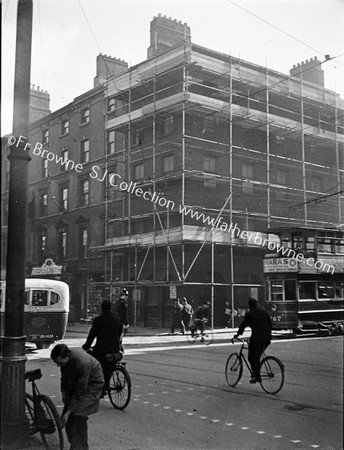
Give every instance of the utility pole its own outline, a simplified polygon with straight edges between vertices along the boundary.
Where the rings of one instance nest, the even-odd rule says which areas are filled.
[[[25,273],[26,261],[25,257],[26,235],[28,164],[31,159],[26,146],[29,130],[30,80],[32,24],[32,13],[33,9],[32,0],[18,0],[14,94],[13,123],[13,138],[9,157],[10,163],[10,173],[7,250],[6,283],[5,314],[4,334],[1,338],[1,352],[0,361],[2,366],[1,399],[1,440],[2,448],[26,448],[30,445],[29,438],[29,426],[25,411],[25,337],[23,333],[25,289]]]

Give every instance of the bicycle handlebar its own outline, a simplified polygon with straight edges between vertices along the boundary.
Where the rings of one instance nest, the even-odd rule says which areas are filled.
[[[238,340],[239,341],[244,344],[247,342],[245,340],[240,338],[236,336],[233,336],[231,340],[232,344],[234,344],[234,339]]]

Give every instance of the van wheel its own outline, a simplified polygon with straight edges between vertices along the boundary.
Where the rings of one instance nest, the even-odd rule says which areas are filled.
[[[51,342],[49,341],[38,341],[40,342],[36,342],[36,345],[37,349],[48,349],[50,346]]]

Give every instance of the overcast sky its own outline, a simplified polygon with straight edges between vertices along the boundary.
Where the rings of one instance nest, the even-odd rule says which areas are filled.
[[[50,93],[50,110],[55,111],[93,87],[93,79],[96,74],[96,56],[101,53],[124,59],[132,66],[146,59],[150,38],[150,21],[159,13],[187,23],[190,27],[192,42],[278,71],[287,74],[294,64],[316,56],[323,61],[326,54],[336,58],[323,64],[325,75],[325,87],[336,91],[344,97],[344,0],[149,0],[33,0],[34,12],[32,50],[31,83]],[[2,0],[2,125],[1,134],[10,133],[12,129],[13,86],[17,0]]]

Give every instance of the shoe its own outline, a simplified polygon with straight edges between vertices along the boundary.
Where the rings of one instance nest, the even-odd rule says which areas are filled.
[[[250,380],[250,384],[255,384],[257,381],[255,377],[252,377]]]

